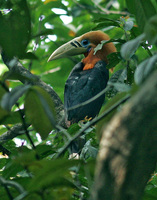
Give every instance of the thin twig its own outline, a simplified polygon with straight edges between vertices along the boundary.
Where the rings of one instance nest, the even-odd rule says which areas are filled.
[[[107,3],[106,8],[107,10],[111,7],[115,0],[111,0]]]
[[[10,200],[13,200],[14,199],[7,185],[4,185],[4,187]]]
[[[36,148],[31,137],[30,137],[26,122],[24,116],[23,112],[20,108],[18,103],[16,103],[17,108],[18,107],[22,122],[24,130],[25,130],[25,133],[32,146],[33,149],[36,150]],[[36,159],[39,160],[40,158],[36,151],[34,152],[36,152],[35,156],[36,154]]]
[[[93,0],[91,0],[95,6],[99,9],[105,14],[117,14],[126,15],[130,14],[127,12],[123,12],[119,11],[109,10],[106,8],[104,8],[99,4],[95,1]]]
[[[87,10],[91,13],[104,14],[116,14],[125,15],[129,15],[129,13],[124,11],[120,11],[108,10],[105,8],[104,8],[96,3],[95,2],[94,0],[91,1],[95,4],[94,5],[99,9],[95,10],[94,10],[87,6],[85,6],[79,3],[75,0],[72,1],[79,6],[81,8]]]
[[[141,45],[147,52],[150,57],[154,56],[153,55],[149,48],[148,47],[148,46],[141,44]]]
[[[21,185],[14,181],[6,180],[2,177],[0,177],[0,183],[3,187],[4,185],[4,189],[5,188],[7,193],[10,200],[13,200],[14,199],[10,192],[8,188],[8,186],[14,187],[18,192],[22,194],[23,193],[25,193],[25,191],[23,187]]]

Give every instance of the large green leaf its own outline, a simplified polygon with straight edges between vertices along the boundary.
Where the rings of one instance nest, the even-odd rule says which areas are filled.
[[[31,164],[30,163],[29,170],[34,174],[34,178],[33,178],[29,187],[29,190],[32,191],[38,191],[45,188],[54,187],[75,187],[71,182],[66,179],[66,175],[67,177],[69,176],[70,178],[70,173],[69,168],[74,166],[79,163],[81,162],[77,160],[71,160],[59,159],[57,160],[45,160],[37,161]]]
[[[149,19],[150,18],[157,13],[156,12],[156,11],[151,1],[149,0],[135,0],[129,1],[131,0],[126,0],[126,2],[127,6],[131,13],[135,15],[137,22],[138,25],[141,31],[143,31],[145,26],[145,25]]]
[[[54,105],[52,99],[48,93],[43,89],[38,86],[32,86],[28,91],[26,95],[25,102],[25,108],[26,116],[32,124],[36,131],[41,135],[42,139],[45,139],[52,130],[53,129],[54,129],[56,124],[55,119],[55,112]]]
[[[25,57],[26,49],[27,46],[30,40],[31,32],[31,26],[30,15],[26,0],[15,0],[10,2],[11,7],[10,11],[4,14],[3,15],[0,11],[0,44],[3,50],[9,58],[10,57],[17,56],[21,58]]]
[[[141,43],[145,36],[146,35],[142,34],[141,35],[132,40],[129,41],[122,45],[121,49],[120,53],[121,51],[121,55],[125,60],[129,60],[134,54]]]

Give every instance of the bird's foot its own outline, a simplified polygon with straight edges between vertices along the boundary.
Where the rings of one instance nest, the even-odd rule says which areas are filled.
[[[88,118],[88,117],[87,115],[84,119],[85,122],[88,122],[92,120],[92,117]]]

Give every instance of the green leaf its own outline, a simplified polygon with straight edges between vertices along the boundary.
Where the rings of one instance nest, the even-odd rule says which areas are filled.
[[[151,17],[149,21],[147,23],[144,29],[144,31],[146,35],[146,39],[148,40],[149,44],[153,44],[157,43],[157,15],[156,15],[152,17]]]
[[[116,52],[109,54],[107,57],[108,62],[109,62],[106,67],[108,69],[115,67],[122,59],[120,55],[120,52]]]
[[[23,56],[22,54],[20,58],[22,59],[26,59],[37,60],[38,58],[35,54],[31,52],[26,52],[28,53],[23,53]]]
[[[93,30],[100,29],[111,26],[120,27],[120,22],[117,20],[110,19],[106,18],[100,18],[92,21],[95,23],[99,23],[93,28]]]
[[[49,133],[54,129],[56,124],[55,119],[55,111],[53,102],[49,94],[43,89],[38,86],[32,86],[28,91],[26,95],[25,102],[25,108],[26,116],[32,124],[36,131],[39,132],[40,135],[42,139],[46,139]]]
[[[1,100],[6,93],[5,89],[1,86],[0,87],[0,123],[1,125],[2,120],[6,118],[5,117],[9,114],[8,111],[7,111],[1,107]]]
[[[115,96],[119,90],[122,91],[124,91],[123,87],[124,89],[124,87],[128,89],[128,88],[124,82],[126,80],[127,76],[127,70],[125,69],[123,70],[119,70],[114,73],[111,77],[108,82],[108,89],[106,93],[106,94],[109,98]],[[120,85],[120,89],[119,87]]]
[[[155,55],[150,58],[149,58],[145,60],[141,63],[138,66],[135,72],[134,77],[136,84],[138,84],[138,85],[142,83],[149,75],[157,66],[156,61],[157,63],[157,54],[155,54]]]
[[[91,29],[93,30],[97,30],[107,27],[112,26],[119,27],[120,26],[117,22],[107,21],[106,22],[102,22],[98,24],[93,28]]]
[[[5,117],[2,122],[4,124],[2,125],[13,124],[21,123],[21,116],[19,111],[14,111],[16,112],[12,112],[8,114],[9,115]]]
[[[122,45],[121,50],[120,52],[122,57],[126,60],[129,60],[134,54],[141,43],[145,36],[146,35],[142,34],[141,35],[134,39],[129,41]]]
[[[125,31],[130,31],[133,27],[134,24],[133,21],[127,21],[125,22],[123,27]]]
[[[102,40],[101,43],[98,44],[94,49],[94,56],[97,52],[97,51],[102,49],[103,45],[104,45],[108,43],[113,42],[124,43],[125,41],[126,40],[118,39],[111,39],[109,40]]]
[[[149,19],[150,18],[157,13],[156,12],[156,11],[151,1],[149,0],[137,0],[129,1],[131,0],[126,0],[126,5],[127,3],[128,8],[132,14],[134,14],[136,18],[136,20],[140,30],[143,31],[145,26],[145,25]]]
[[[6,91],[2,86],[1,84],[0,87],[0,101],[4,95],[5,95]]]
[[[74,135],[80,128],[80,126],[76,123],[72,124],[68,129],[68,133],[71,135]]]
[[[109,22],[114,23],[118,26],[120,26],[120,22],[117,20],[115,20],[107,18],[101,18],[103,17],[93,20],[94,23],[100,23]]]
[[[147,189],[144,194],[144,196],[142,200],[156,200],[157,198],[157,188],[154,188],[150,189],[149,190]]]
[[[114,89],[118,92],[127,92],[131,89],[130,86],[124,83],[111,83],[113,84],[110,83],[109,85],[114,87]]]
[[[80,159],[88,160],[86,159],[90,158],[94,158],[95,159],[97,155],[98,151],[98,149],[92,146],[91,143],[91,139],[89,139],[85,144],[82,150],[80,155]]]
[[[47,157],[47,156],[52,154],[56,152],[56,151],[53,150],[52,146],[43,144],[39,144],[41,145],[37,145],[36,148],[36,153],[39,155],[40,159]]]
[[[135,14],[136,12],[136,7],[135,0],[129,1],[131,0],[125,0],[126,2],[127,7],[130,13]]]
[[[21,85],[19,86],[18,86],[15,88],[10,92],[6,93],[3,97],[1,101],[1,104],[2,108],[8,111],[10,111],[12,107],[17,101],[30,87],[30,85]]]
[[[5,148],[12,153],[13,156],[13,154],[16,155],[17,154],[17,150],[15,142],[13,140],[9,140],[3,144],[4,149]]]
[[[30,164],[29,170],[34,173],[34,177],[32,180],[30,185],[29,186],[29,190],[32,191],[39,191],[42,189],[52,187],[62,187],[60,186],[67,187],[74,187],[74,185],[67,180],[65,175],[68,175],[69,173],[69,168],[74,166],[79,163],[81,162],[77,160],[71,160],[59,159],[57,160],[44,160],[33,162],[31,166]]]
[[[26,50],[26,48],[30,40],[31,32],[31,26],[30,15],[26,0],[14,0],[16,1],[12,1],[12,7],[10,11],[6,14],[2,15],[0,12],[0,25],[1,29],[0,30],[0,44],[3,50],[6,54],[9,57],[18,56],[20,59],[25,54]]]
[[[33,36],[31,37],[34,38],[46,35],[50,35],[54,34],[54,31],[51,29],[48,29],[44,30]]]

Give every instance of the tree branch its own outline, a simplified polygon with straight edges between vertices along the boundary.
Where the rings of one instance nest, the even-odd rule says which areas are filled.
[[[122,111],[117,114],[103,131],[102,138],[100,144],[100,150],[98,156],[95,177],[95,183],[92,192],[92,197],[89,199],[96,200],[123,200],[121,199],[130,200],[140,200],[142,196],[145,186],[149,178],[155,167],[157,160],[157,150],[156,146],[157,142],[157,97],[156,93],[157,83],[157,71],[155,71],[148,80],[144,83],[142,87],[136,95],[123,107]]]
[[[65,125],[64,120],[64,111],[63,104],[60,98],[57,94],[52,88],[52,87],[48,85],[44,82],[37,76],[33,74],[28,70],[19,62],[17,58],[8,59],[4,54],[3,52],[1,53],[4,64],[8,67],[9,71],[5,76],[4,79],[15,79],[20,81],[24,84],[38,85],[39,86],[46,90],[49,93],[53,100],[55,106],[56,112],[57,123],[64,126]],[[16,125],[8,131],[0,136],[0,144],[2,144],[6,142],[6,141],[14,138],[17,136],[25,133],[25,129],[24,129],[23,125],[18,124]]]
[[[59,158],[71,144],[72,142],[82,135],[86,133],[84,132],[90,127],[94,125],[109,114],[120,105],[125,102],[130,98],[130,95],[126,95],[123,99],[120,100],[116,103],[103,113],[99,116],[95,118],[91,121],[85,124],[73,137],[69,138],[67,139],[69,139],[67,143],[66,141],[66,143],[55,156],[55,158]]]
[[[17,124],[13,127],[9,129],[11,130],[9,130],[0,136],[0,144],[3,144],[9,140],[14,138],[20,135],[23,135],[25,132],[25,130],[22,124]]]
[[[47,91],[49,93],[53,100],[55,106],[57,118],[58,123],[62,123],[60,121],[63,117],[64,113],[63,104],[60,98],[57,94],[52,88],[52,87],[48,85],[44,82],[37,76],[33,74],[28,70],[19,62],[17,58],[9,59],[2,53],[2,57],[3,61],[9,69],[9,73],[7,75],[6,79],[9,78],[15,78],[20,81],[24,84],[28,84],[28,83],[33,85],[37,85],[41,87]]]

